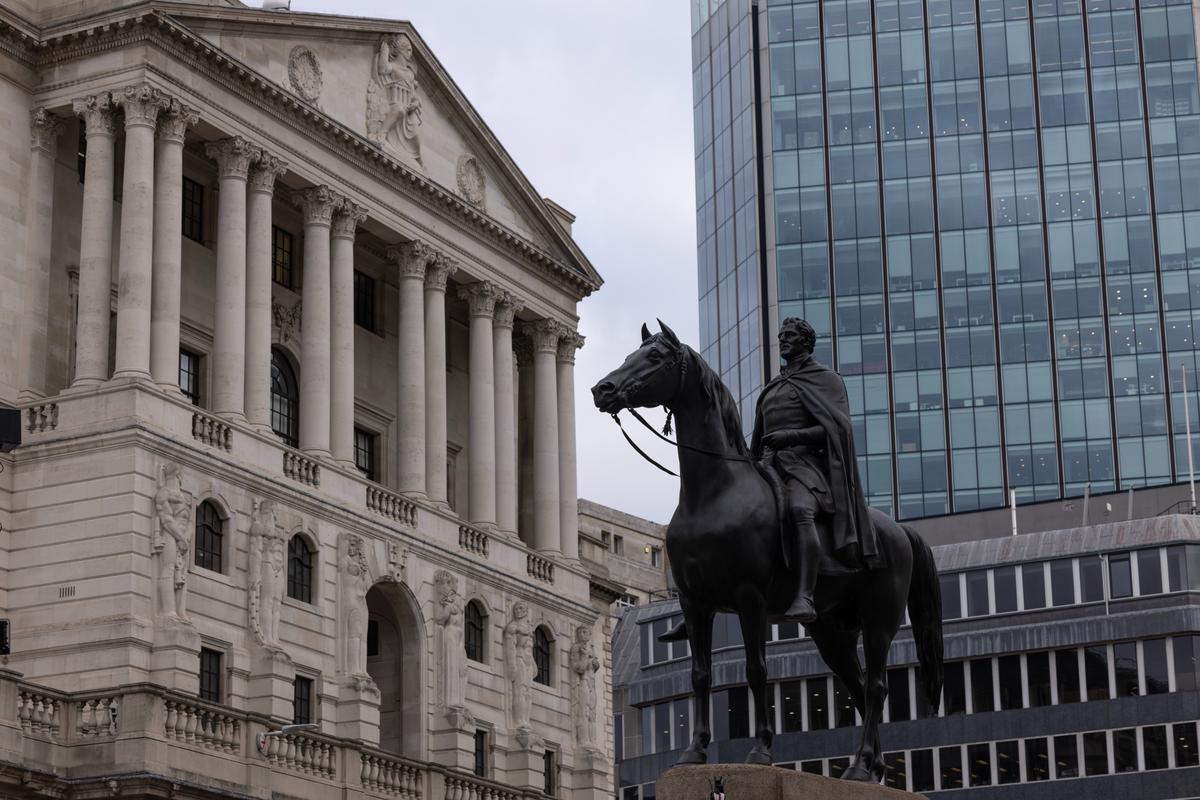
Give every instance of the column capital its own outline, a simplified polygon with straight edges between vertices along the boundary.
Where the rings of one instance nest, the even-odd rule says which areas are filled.
[[[522,330],[531,342],[533,349],[535,353],[550,353],[557,354],[562,327],[561,323],[551,319],[541,319],[522,325]]]
[[[533,344],[529,337],[523,335],[514,338],[513,345],[513,349],[514,355],[518,369],[523,372],[529,369],[532,364],[533,358]]]
[[[361,206],[348,199],[344,198],[334,212],[332,226],[332,236],[336,237],[353,239],[356,233],[357,226],[367,218],[366,210]]]
[[[560,332],[557,357],[559,363],[574,365],[576,356],[576,351],[584,345],[585,337],[569,326],[563,325]]]
[[[158,121],[158,137],[162,140],[183,144],[187,129],[199,121],[199,114],[191,107],[173,98],[168,100]]]
[[[170,100],[161,90],[143,83],[128,86],[113,95],[113,102],[123,108],[126,128],[138,126],[155,128],[160,111],[169,106]]]
[[[292,195],[292,203],[302,210],[304,217],[304,224],[331,225],[334,210],[340,203],[343,198],[328,186],[321,185],[295,191]]]
[[[86,130],[87,136],[114,136],[116,129],[116,109],[113,104],[111,94],[105,92],[72,101],[72,106],[75,114],[83,118]]]
[[[515,315],[524,308],[524,303],[511,293],[506,291],[497,298],[494,320],[494,327],[513,328]]]
[[[276,179],[288,170],[289,164],[285,161],[264,151],[260,151],[258,156],[251,167],[248,174],[248,190],[258,192],[273,193]]]
[[[439,254],[433,247],[424,242],[416,240],[388,247],[386,252],[387,258],[396,264],[401,276],[422,278],[426,277],[428,267],[435,262]]]
[[[54,157],[57,149],[57,140],[64,127],[63,119],[44,108],[36,108],[31,113],[31,145],[33,149],[43,151]]]
[[[207,157],[217,162],[219,178],[246,178],[251,164],[260,154],[260,149],[252,144],[241,136],[235,136],[214,142],[210,142],[205,145],[205,153]]]
[[[445,291],[448,279],[458,270],[459,264],[456,260],[444,254],[439,253],[433,261],[427,267],[425,275],[425,288],[428,290]]]
[[[493,284],[487,281],[479,281],[475,283],[460,287],[458,291],[458,297],[468,303],[471,316],[492,317],[497,303],[503,293]]]

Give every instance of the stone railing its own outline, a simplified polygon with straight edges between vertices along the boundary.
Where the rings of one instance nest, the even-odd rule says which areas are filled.
[[[192,416],[192,437],[203,444],[228,451],[232,451],[232,427],[223,420],[199,410],[195,410]]]
[[[360,781],[364,789],[397,796],[406,800],[419,800],[422,796],[422,792],[425,781],[425,770],[422,765],[380,752],[364,750],[361,754]]]
[[[283,450],[283,471],[288,478],[313,487],[320,487],[321,467],[317,461],[308,457],[296,450]]]
[[[27,407],[25,412],[26,420],[25,429],[31,433],[40,433],[55,430],[58,425],[58,415],[59,411],[58,404],[53,402],[48,402]]]
[[[489,537],[486,533],[468,525],[459,525],[459,545],[462,549],[486,559],[488,557]]]
[[[532,553],[527,554],[527,571],[528,575],[538,580],[553,584],[554,582],[554,563],[548,559]]]
[[[453,774],[447,774],[445,796],[446,800],[521,800],[525,795],[517,790],[472,776]]]
[[[272,736],[267,739],[267,751],[263,757],[273,765],[333,780],[336,776],[336,766],[338,754],[336,746],[330,742],[304,734],[288,734],[279,736]]]
[[[119,730],[118,725],[119,698],[115,696],[102,696],[78,701],[76,705],[77,728],[75,733],[82,738],[102,738],[116,736]]]
[[[366,502],[368,509],[389,519],[410,527],[415,527],[417,518],[417,505],[400,495],[376,485],[367,485],[366,490]]]
[[[19,687],[17,691],[17,718],[23,733],[34,734],[58,738],[62,728],[65,707],[62,699],[47,693],[39,689]]]
[[[241,748],[242,721],[230,714],[198,703],[182,701],[177,699],[167,699],[165,703],[166,711],[164,726],[164,734],[168,739],[231,753],[239,752]]]

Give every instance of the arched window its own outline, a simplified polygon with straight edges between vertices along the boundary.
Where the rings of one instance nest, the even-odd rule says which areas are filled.
[[[295,374],[287,357],[278,349],[273,349],[271,367],[271,424],[273,431],[283,439],[286,444],[293,447],[298,446],[298,419],[299,393]]]
[[[196,566],[216,572],[222,572],[223,532],[223,520],[215,504],[205,501],[200,504],[196,512],[195,531],[195,551],[194,562]]]
[[[536,668],[535,681],[544,685],[550,685],[551,681],[552,641],[544,627],[539,627],[534,631],[533,650],[533,655]]]
[[[478,602],[473,600],[466,605],[464,613],[465,618],[464,633],[464,641],[465,649],[468,659],[480,662],[485,662],[484,647],[486,624],[486,615]]]
[[[298,534],[292,537],[288,546],[288,576],[287,593],[288,597],[307,603],[312,603],[313,553],[304,537]]]

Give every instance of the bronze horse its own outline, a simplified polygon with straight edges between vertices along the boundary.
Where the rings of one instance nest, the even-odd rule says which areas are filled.
[[[770,765],[773,734],[767,703],[766,645],[769,623],[782,618],[795,594],[797,578],[781,556],[779,504],[769,481],[749,456],[734,399],[715,372],[660,321],[661,333],[652,335],[643,324],[641,346],[591,390],[596,408],[614,416],[621,409],[663,406],[676,417],[680,471],[680,499],[666,533],[666,546],[692,652],[692,682],[696,705],[694,734],[678,764],[705,763],[710,740],[711,636],[715,612],[736,613],[744,640],[747,678],[754,697],[757,742],[745,761]],[[929,546],[913,531],[872,508],[871,515],[886,568],[820,577],[815,594],[818,622],[805,627],[826,663],[845,685],[864,722],[861,744],[843,779],[881,783],[886,773],[878,734],[887,693],[886,667],[889,648],[908,607],[920,665],[920,686],[932,706],[939,705],[943,674],[941,603],[936,567]],[[856,652],[862,635],[866,669],[865,677]]]

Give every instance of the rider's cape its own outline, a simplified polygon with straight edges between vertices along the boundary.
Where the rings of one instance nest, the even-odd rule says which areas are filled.
[[[860,562],[867,568],[876,568],[884,565],[880,555],[876,535],[870,520],[859,479],[847,393],[841,377],[809,356],[800,363],[789,365],[767,385],[786,382],[796,389],[802,402],[826,433],[830,490],[832,494],[833,512],[830,516],[831,536],[836,558],[848,564]],[[765,388],[759,398],[750,452],[760,452],[763,429],[762,397],[766,394]]]

